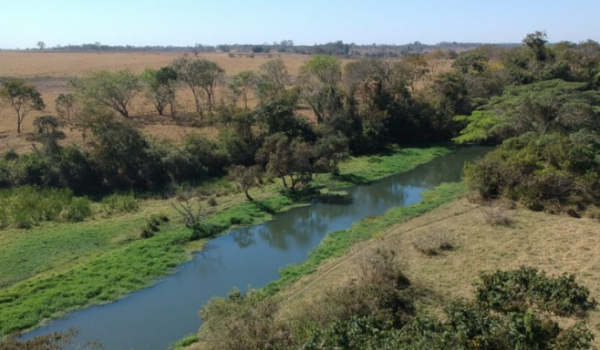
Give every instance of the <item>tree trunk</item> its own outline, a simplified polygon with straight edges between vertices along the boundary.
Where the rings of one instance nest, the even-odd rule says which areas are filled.
[[[17,110],[17,131],[19,135],[21,132],[21,125],[24,117],[21,116],[20,110]]]
[[[254,200],[249,194],[249,189],[247,188],[244,189],[245,195],[248,201],[254,201]]]
[[[281,174],[280,175],[280,176],[282,180],[283,184],[285,188],[288,188],[287,181],[286,183],[285,175]]]

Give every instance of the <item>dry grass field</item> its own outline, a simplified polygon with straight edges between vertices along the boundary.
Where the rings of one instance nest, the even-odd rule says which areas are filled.
[[[458,298],[472,298],[474,290],[473,283],[481,271],[505,270],[516,269],[522,266],[536,267],[550,275],[575,274],[578,281],[588,287],[593,298],[600,301],[600,258],[597,253],[600,249],[600,221],[591,219],[579,219],[536,212],[523,209],[510,210],[506,212],[511,221],[509,226],[492,226],[485,221],[488,208],[460,199],[410,221],[392,228],[380,237],[356,246],[350,252],[339,258],[326,262],[314,273],[304,278],[288,288],[280,297],[283,302],[283,317],[302,310],[325,291],[352,279],[357,273],[360,261],[377,249],[392,249],[397,252],[406,274],[417,287],[424,291],[419,306],[435,314],[441,314],[441,306],[444,302]],[[454,250],[443,252],[432,257],[415,249],[415,245],[431,236],[442,237],[453,243]],[[600,346],[600,311],[593,311],[589,318],[589,326],[594,332],[596,346]],[[572,324],[575,320],[558,320],[566,326]]]
[[[9,106],[0,106],[0,152],[12,148],[19,152],[27,152],[31,150],[31,144],[27,139],[27,134],[33,132],[32,122],[35,117],[54,113],[54,101],[60,93],[69,93],[68,80],[74,77],[81,76],[90,71],[103,70],[117,71],[127,69],[137,74],[148,68],[158,68],[169,65],[172,61],[187,53],[181,52],[48,52],[26,51],[0,51],[0,77],[14,77],[24,79],[34,84],[41,93],[46,105],[45,111],[29,113],[23,124],[23,132],[20,136],[16,132],[16,118]],[[194,128],[174,122],[168,118],[160,118],[156,117],[153,107],[140,93],[133,102],[133,114],[138,125],[147,134],[153,137],[169,139],[175,141],[181,140],[181,136],[192,131],[202,133],[208,136],[214,136],[218,132],[213,128]],[[282,57],[291,75],[297,75],[300,68],[310,57],[306,55],[286,54],[256,54],[253,59],[248,55],[236,55],[232,57],[224,53],[201,53],[196,56],[218,63],[226,72],[226,76],[231,76],[245,70],[257,71],[262,64],[274,58]],[[180,111],[193,111],[193,102],[191,94],[183,87],[178,97]],[[66,142],[76,142],[80,140],[79,134],[67,131]]]
[[[0,153],[12,148],[18,152],[30,152],[32,147],[27,135],[33,132],[32,122],[36,116],[55,114],[54,102],[60,93],[69,93],[68,81],[72,78],[81,76],[91,71],[103,70],[116,71],[126,69],[138,74],[147,68],[159,68],[169,65],[177,58],[186,54],[194,56],[194,53],[176,52],[76,52],[0,51],[0,77],[11,77],[24,79],[35,85],[40,92],[46,104],[45,110],[31,112],[26,118],[22,127],[23,134],[17,134],[16,116],[10,106],[0,105]],[[132,115],[135,122],[145,134],[160,139],[167,139],[177,143],[185,133],[199,132],[212,138],[219,133],[217,129],[210,127],[197,128],[185,123],[174,121],[167,117],[159,118],[151,104],[140,92],[134,99]],[[233,54],[234,58],[226,53],[199,53],[196,57],[214,61],[225,70],[226,78],[246,70],[258,71],[259,67],[270,60],[281,57],[293,78],[298,75],[301,66],[311,57],[307,55],[291,54],[254,54]],[[178,111],[193,113],[194,107],[193,97],[186,87],[182,87],[178,93]],[[80,142],[80,133],[67,131],[64,143]],[[450,61],[442,61],[432,66],[432,70],[442,71],[450,69]],[[417,89],[421,88],[427,83],[420,80],[417,84]],[[300,111],[310,117],[310,111]],[[253,100],[249,103],[252,107],[257,102]],[[350,59],[341,59],[346,63]]]

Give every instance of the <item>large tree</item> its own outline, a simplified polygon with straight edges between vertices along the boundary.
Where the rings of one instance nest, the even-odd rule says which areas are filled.
[[[240,96],[244,104],[244,108],[248,110],[249,93],[250,95],[252,89],[256,86],[257,82],[257,78],[256,74],[252,71],[242,71],[234,76],[232,80],[228,85],[228,87],[234,96]]]
[[[77,126],[82,111],[82,107],[80,102],[74,94],[64,94],[60,93],[55,101],[55,107],[57,115],[60,121],[64,124],[68,125],[71,130]]]
[[[503,140],[507,138],[531,132],[541,135],[554,131],[570,133],[583,129],[600,131],[600,92],[593,90],[587,90],[588,83],[572,83],[557,79],[520,86],[508,86],[502,95],[491,99],[489,103],[474,112],[469,116],[459,116],[454,119],[468,124],[455,141],[462,142],[481,141],[489,139]]]
[[[268,173],[275,176],[279,177],[285,187],[295,191],[298,184],[305,184],[311,181],[315,169],[314,165],[316,156],[313,146],[299,138],[291,138],[283,133],[277,133],[266,138],[262,148],[258,152],[256,157],[258,162],[265,165]],[[288,185],[286,178],[290,178],[290,184]]]
[[[46,107],[40,94],[33,85],[25,83],[24,81],[17,79],[10,79],[3,82],[0,91],[0,98],[3,100],[13,108],[17,117],[17,132],[21,134],[21,126],[24,119],[32,110],[36,110],[40,111]]]
[[[274,99],[286,92],[286,88],[291,82],[291,77],[284,62],[281,58],[278,58],[267,62],[260,67],[259,72],[259,77],[257,87],[257,94],[262,101]]]
[[[338,112],[343,109],[342,97],[342,93],[340,85],[342,77],[342,68],[341,61],[337,58],[333,56],[323,55],[315,55],[301,67],[298,82],[301,89],[301,96],[309,105],[315,114],[317,122],[321,123]]]
[[[102,71],[92,72],[81,78],[76,78],[70,81],[70,85],[77,95],[90,104],[108,107],[112,109],[124,117],[128,118],[130,114],[131,104],[134,97],[141,89],[139,77],[128,70],[123,70],[116,72]]]
[[[175,117],[176,107],[177,75],[174,69],[170,67],[164,67],[157,70],[155,69],[147,69],[142,73],[141,78],[144,83],[144,91],[146,96],[154,105],[159,115],[164,115],[164,111],[168,105],[170,107],[171,117]]]
[[[201,100],[202,94],[206,98],[208,112],[212,112],[215,102],[215,91],[217,86],[222,80],[225,71],[216,63],[205,59],[195,59],[185,56],[175,60],[172,65],[177,74],[178,78],[189,87],[194,97],[197,112],[199,116],[203,115],[203,109]]]

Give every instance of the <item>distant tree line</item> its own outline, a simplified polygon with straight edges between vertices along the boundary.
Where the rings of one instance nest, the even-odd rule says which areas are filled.
[[[430,45],[416,41],[412,43],[399,45],[385,44],[378,44],[362,45],[340,41],[321,44],[307,45],[299,45],[290,40],[283,40],[279,42],[256,44],[233,44],[209,45],[198,44],[186,46],[174,46],[150,45],[144,46],[122,45],[106,45],[98,42],[75,45],[59,45],[52,47],[46,47],[45,43],[41,41],[36,44],[39,50],[52,51],[72,51],[76,52],[83,51],[134,52],[188,52],[199,53],[214,52],[237,53],[291,53],[312,55],[317,54],[361,57],[398,57],[410,53],[425,53],[437,50],[462,51],[473,49],[486,44],[480,43],[468,43],[446,42]],[[502,44],[498,46],[507,47],[515,46],[519,44]]]

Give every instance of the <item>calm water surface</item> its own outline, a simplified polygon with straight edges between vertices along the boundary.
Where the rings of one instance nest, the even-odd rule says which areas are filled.
[[[258,288],[278,278],[278,270],[287,265],[304,261],[308,253],[318,245],[327,233],[349,227],[353,223],[371,215],[380,215],[392,207],[405,206],[419,202],[423,191],[444,182],[455,182],[460,180],[464,162],[473,160],[491,149],[480,147],[464,148],[403,174],[395,175],[372,184],[349,189],[346,199],[337,203],[318,202],[310,206],[296,208],[276,216],[274,220],[263,224],[232,231],[211,241],[209,252],[196,255],[191,262],[181,265],[174,274],[161,280],[150,288],[134,293],[117,302],[72,313],[63,319],[54,321],[26,335],[27,339],[39,335],[76,327],[80,332],[75,343],[97,340],[108,350],[119,349],[154,350],[166,349],[172,343],[197,330],[201,323],[197,311],[213,296],[224,296],[233,286],[244,290],[250,286]]]

